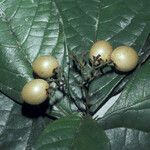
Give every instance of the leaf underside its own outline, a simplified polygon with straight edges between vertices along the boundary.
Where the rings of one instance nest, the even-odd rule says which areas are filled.
[[[137,130],[135,130],[127,128],[114,128],[116,129],[111,129],[106,131],[106,133],[110,141],[111,145],[111,150],[149,150],[150,144],[150,134],[148,132],[144,132]]]

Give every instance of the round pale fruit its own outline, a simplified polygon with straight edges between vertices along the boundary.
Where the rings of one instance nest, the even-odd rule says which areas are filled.
[[[102,40],[100,41],[98,41],[95,43],[94,44],[91,48],[90,53],[90,58],[91,62],[96,64],[97,65],[102,62],[106,62],[110,61],[112,50],[113,52],[113,49],[110,43],[106,41]],[[95,58],[97,58],[95,63],[94,57]]]
[[[32,65],[33,70],[35,73],[36,74],[40,77],[43,78],[47,78],[52,77],[56,68],[58,68],[59,64],[57,60],[57,59],[50,55],[44,55],[46,56],[41,56],[36,59],[35,60]]]
[[[121,71],[122,72],[128,72],[134,69],[136,66],[138,62],[138,55],[136,51],[132,48],[128,46],[119,46],[121,47],[117,47],[113,52],[111,56],[111,60],[112,60],[117,70]]]
[[[25,84],[25,85],[22,90],[21,95],[22,98],[24,102],[25,102],[32,105],[38,105],[42,103],[47,99],[48,95],[49,84],[44,80],[42,79],[35,79],[33,80],[32,80]]]

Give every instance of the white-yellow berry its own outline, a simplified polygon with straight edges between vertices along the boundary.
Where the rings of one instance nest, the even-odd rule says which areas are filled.
[[[132,48],[128,46],[120,46],[116,48],[113,52],[111,56],[111,59],[115,66],[117,70],[121,71],[122,72],[128,72],[134,69],[136,66],[138,62],[138,55],[136,51]]]
[[[35,60],[32,65],[33,70],[35,74],[37,74],[39,77],[44,78],[48,78],[52,76],[53,76],[54,72],[55,69],[58,68],[59,64],[57,60],[57,59],[50,55],[44,55],[46,56],[41,56],[35,59]]]
[[[108,41],[107,41],[102,40],[98,41],[95,43],[94,44],[91,48],[90,53],[90,59],[92,63],[100,64],[98,63],[100,62],[106,62],[110,61],[112,50],[113,52],[113,49],[111,45]],[[97,58],[98,57],[97,61],[95,62],[94,63],[94,58]]]
[[[38,105],[42,103],[47,99],[48,95],[49,84],[44,80],[42,79],[35,79],[33,80],[32,80],[25,84],[25,85],[22,90],[21,95],[22,98],[24,102],[25,102],[32,105]]]

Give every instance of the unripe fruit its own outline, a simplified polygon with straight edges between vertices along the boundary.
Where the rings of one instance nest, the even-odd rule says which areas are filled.
[[[100,40],[102,41],[98,41],[95,43],[94,44],[91,49],[90,52],[90,58],[92,63],[97,63],[95,64],[98,65],[102,60],[102,62],[106,62],[110,60],[112,51],[113,51],[113,49],[110,43],[106,41]],[[97,61],[95,62],[94,61],[94,56],[95,58],[98,57]]]
[[[33,70],[35,73],[36,74],[40,77],[43,78],[48,78],[52,76],[53,76],[54,72],[54,71],[59,65],[58,61],[57,60],[57,59],[50,55],[44,55],[46,56],[41,56],[36,59],[35,60],[33,63],[32,68],[33,66]]]
[[[47,99],[48,95],[49,84],[44,80],[42,79],[36,79],[32,80],[30,82],[26,83],[22,90],[21,94],[23,101],[29,104],[34,105],[38,105],[45,101]]]
[[[111,59],[115,65],[116,69],[122,72],[128,72],[134,69],[136,66],[138,62],[138,55],[136,51],[132,48],[127,46],[121,46],[117,48],[116,48],[113,52],[111,56]]]

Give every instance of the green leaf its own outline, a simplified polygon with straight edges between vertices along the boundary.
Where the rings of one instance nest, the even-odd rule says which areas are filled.
[[[136,43],[136,47],[139,49],[143,43],[148,34],[147,31],[149,31],[148,26],[149,28],[149,6],[150,2],[146,0],[141,1],[135,0],[130,1],[130,0],[123,1],[119,0],[115,1],[109,0],[104,0],[100,1],[90,0],[87,3],[87,0],[76,0],[78,1],[71,0],[67,1],[63,0],[56,0],[56,6],[58,7],[59,13],[62,19],[68,43],[69,49],[78,51],[81,50],[88,50],[92,43],[98,39],[105,39],[110,40],[113,44],[115,46],[122,44],[126,44],[131,45]]]
[[[117,128],[115,129],[107,130],[106,133],[108,137],[110,140],[111,146],[111,150],[149,150],[150,144],[150,133],[126,128]]]
[[[105,129],[113,128],[118,127],[124,127],[138,129],[145,131],[150,131],[149,114],[150,116],[150,92],[149,88],[150,82],[150,67],[149,69],[150,63],[150,58],[142,67],[137,70],[132,78],[128,83],[126,87],[118,99],[115,103],[108,111],[104,116],[104,117],[99,120],[103,125]]]
[[[4,95],[0,93],[0,149],[3,150],[16,150],[27,149],[31,149],[32,144],[34,143],[37,138],[37,137],[42,131],[45,127],[49,121],[48,120],[43,118],[44,117],[33,118],[29,118],[24,115],[26,114],[31,110],[27,109],[25,114],[25,111],[22,110],[22,108],[20,105],[15,103],[10,99]],[[24,114],[23,116],[22,111],[24,112]]]
[[[120,75],[119,77],[116,73],[109,73],[97,79],[92,82],[89,88],[89,92],[91,108],[90,108],[92,113],[93,112],[94,112],[98,110],[101,105],[105,102],[106,98],[108,98],[111,93],[114,89],[121,81],[124,77],[124,75]]]
[[[50,150],[54,149],[63,150],[61,149],[70,150],[92,150],[90,149],[98,150],[102,149],[103,150],[109,150],[109,142],[104,132],[99,126],[96,121],[93,120],[89,118],[82,118],[75,116],[69,116],[64,118],[63,118],[54,122],[53,123],[48,125],[47,127],[40,136],[36,143],[34,147],[35,150]]]

